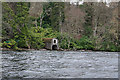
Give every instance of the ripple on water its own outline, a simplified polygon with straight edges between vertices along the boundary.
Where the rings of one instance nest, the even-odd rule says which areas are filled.
[[[63,78],[103,78],[117,78],[118,76],[118,54],[113,52],[90,52],[72,51],[26,51],[22,52],[8,51],[3,51],[2,57],[3,61],[3,66],[2,64],[3,70],[3,77],[16,77],[33,78],[58,78],[56,77]]]

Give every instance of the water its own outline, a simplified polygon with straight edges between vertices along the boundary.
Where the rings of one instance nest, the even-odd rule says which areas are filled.
[[[72,51],[26,51],[22,52],[8,51],[3,51],[2,54],[2,58],[3,62],[2,67],[3,67],[2,74],[3,78],[11,78],[9,77],[16,78],[118,78],[118,53],[116,52],[90,52]]]

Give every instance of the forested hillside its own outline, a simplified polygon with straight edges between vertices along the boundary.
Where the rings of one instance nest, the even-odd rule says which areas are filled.
[[[30,2],[31,3],[21,2],[12,2],[10,3],[2,3],[3,7],[2,6],[3,13],[2,22],[2,43],[0,43],[2,47],[19,50],[19,49],[23,48],[32,49],[39,49],[44,48],[44,45],[43,38],[57,38],[59,41],[60,48],[64,49],[75,50],[79,50],[83,49],[88,50],[94,50],[113,51],[120,51],[120,47],[119,42],[120,44],[119,37],[119,19],[118,15],[119,7],[118,3],[110,3],[110,6],[108,7],[103,3],[85,3],[82,5],[75,5],[68,3],[56,2],[42,3],[34,2],[36,3]]]

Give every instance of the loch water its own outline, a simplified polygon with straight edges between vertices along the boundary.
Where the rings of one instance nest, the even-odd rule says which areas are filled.
[[[43,78],[118,78],[118,53],[116,52],[91,52],[83,51],[85,52],[79,51],[20,51],[22,52],[14,51],[2,51],[2,77],[5,78]]]

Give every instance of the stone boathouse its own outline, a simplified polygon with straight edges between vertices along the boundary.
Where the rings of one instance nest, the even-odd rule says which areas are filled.
[[[59,48],[58,43],[58,39],[54,38],[44,38],[43,40],[45,44],[45,48],[51,50],[58,50]]]

